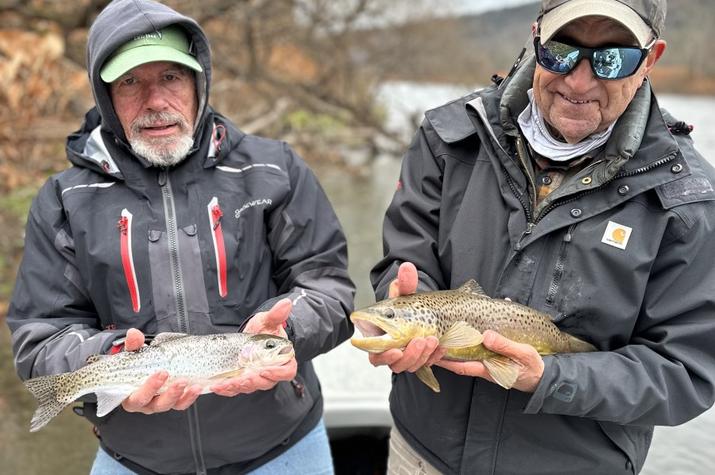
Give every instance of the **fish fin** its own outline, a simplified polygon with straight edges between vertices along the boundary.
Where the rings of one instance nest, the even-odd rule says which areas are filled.
[[[43,376],[31,379],[24,382],[26,387],[38,401],[38,407],[32,417],[30,431],[33,432],[37,431],[43,427],[53,418],[57,415],[69,404],[57,399],[57,388],[61,381],[67,378],[65,375],[53,375]]]
[[[510,389],[515,383],[519,373],[520,365],[509,358],[504,356],[495,356],[482,361],[484,365],[495,382],[506,389]]]
[[[431,389],[435,392],[440,393],[440,385],[433,372],[431,368],[427,366],[422,366],[414,373],[418,378]]]
[[[485,291],[482,288],[479,283],[477,283],[475,279],[470,279],[457,289],[458,291],[468,293],[473,295],[479,297],[489,298]]]
[[[483,340],[483,335],[477,330],[464,321],[457,321],[444,333],[440,339],[440,346],[447,348],[459,348],[476,346],[481,344]]]
[[[565,333],[566,337],[568,341],[569,347],[570,352],[590,352],[597,351],[597,348],[593,345],[579,338],[569,334]]]
[[[179,333],[165,332],[157,335],[151,340],[150,346],[153,346],[189,336],[190,335],[183,333]]]
[[[208,379],[214,380],[216,380],[227,379],[237,377],[244,373],[245,372],[245,368],[238,368],[240,369],[233,370],[223,373],[215,375]]]
[[[113,355],[94,354],[89,356],[86,360],[86,364],[90,364],[98,362],[110,357]]]
[[[121,389],[117,388],[112,390],[104,390],[96,392],[97,400],[97,409],[96,413],[97,417],[103,417],[120,405],[131,393],[134,388],[125,388]]]

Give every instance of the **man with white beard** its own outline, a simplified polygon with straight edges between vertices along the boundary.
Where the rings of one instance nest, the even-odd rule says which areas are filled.
[[[347,274],[346,241],[331,206],[308,166],[284,143],[247,135],[210,107],[211,60],[208,39],[197,22],[161,4],[145,0],[115,0],[96,19],[88,36],[87,65],[96,106],[87,114],[82,128],[68,138],[67,152],[73,167],[50,178],[34,201],[27,224],[25,250],[7,320],[13,334],[16,367],[21,378],[75,371],[93,355],[138,350],[157,333],[213,334],[231,332],[270,333],[291,339],[296,356],[285,365],[217,380],[206,396],[199,397],[202,388],[157,372],[108,415],[99,419],[95,399],[85,399],[81,412],[93,424],[101,445],[91,472],[95,475],[139,473],[195,473],[332,474],[332,460],[323,420],[320,385],[309,360],[335,347],[353,332],[346,315],[352,311],[354,287]]]

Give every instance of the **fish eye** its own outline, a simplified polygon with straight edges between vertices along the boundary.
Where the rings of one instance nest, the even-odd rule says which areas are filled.
[[[265,345],[266,348],[268,349],[272,349],[276,347],[276,343],[273,341],[267,341]]]
[[[391,319],[395,317],[395,313],[393,309],[389,309],[389,308],[384,311],[384,317],[390,319]]]

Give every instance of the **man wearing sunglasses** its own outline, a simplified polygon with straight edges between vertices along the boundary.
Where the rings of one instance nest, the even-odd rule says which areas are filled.
[[[395,425],[391,438],[389,473],[512,474],[601,474],[638,473],[643,467],[655,425],[681,425],[710,408],[715,398],[715,172],[693,147],[688,128],[659,108],[648,75],[664,52],[665,0],[543,0],[533,31],[531,54],[519,58],[507,79],[428,112],[403,161],[400,184],[387,211],[384,227],[385,256],[371,272],[377,299],[415,292],[455,288],[475,278],[492,298],[508,298],[547,313],[560,328],[595,345],[597,352],[540,356],[532,346],[515,342],[484,328],[484,346],[519,366],[517,381],[509,391],[494,383],[482,363],[447,361],[436,337],[414,338],[406,348],[369,355],[373,365],[388,365],[395,372],[390,402]],[[435,393],[412,374],[424,365],[431,365],[442,391]]]

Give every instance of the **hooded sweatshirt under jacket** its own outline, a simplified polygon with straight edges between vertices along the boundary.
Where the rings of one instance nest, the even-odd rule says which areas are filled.
[[[598,352],[544,356],[544,373],[534,394],[505,389],[484,379],[467,377],[434,366],[442,391],[436,394],[409,372],[394,375],[390,403],[396,427],[412,447],[442,473],[470,475],[606,475],[638,473],[643,466],[655,425],[678,425],[711,408],[715,394],[715,171],[693,147],[692,140],[672,125],[676,122],[659,108],[648,81],[641,86],[600,153],[546,198],[540,210],[534,210],[535,176],[529,158],[518,152],[517,115],[526,108],[535,66],[532,56],[509,79],[429,111],[404,159],[398,188],[388,209],[384,227],[385,257],[372,272],[377,298],[384,298],[401,262],[413,262],[419,271],[420,290],[453,289],[475,278],[490,297],[510,299],[547,313],[561,329],[595,344]]]
[[[310,359],[335,347],[353,332],[347,316],[352,309],[354,287],[348,276],[346,242],[334,212],[311,170],[283,143],[245,134],[208,106],[211,65],[209,44],[201,28],[192,20],[154,2],[121,0],[111,3],[96,19],[89,33],[87,65],[96,105],[87,115],[81,129],[68,138],[67,153],[73,167],[48,179],[33,202],[27,222],[25,250],[8,315],[17,370],[22,379],[71,371],[83,366],[90,355],[106,353],[128,328],[138,328],[146,334],[173,332],[204,334],[238,331],[250,316],[287,297],[294,301],[287,331],[294,344],[299,367],[296,380],[280,382],[274,389],[231,398],[210,394],[202,396],[187,410],[147,415],[125,412],[121,407],[99,419],[93,402],[84,402],[84,415],[97,427],[102,446],[120,462],[141,473],[243,473],[284,452],[315,426],[322,414],[322,396]],[[190,35],[195,54],[204,71],[196,76],[198,107],[194,147],[186,159],[172,168],[154,167],[132,153],[111,103],[107,85],[98,76],[102,65],[117,47],[140,34],[152,32],[177,23]]]

